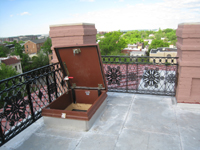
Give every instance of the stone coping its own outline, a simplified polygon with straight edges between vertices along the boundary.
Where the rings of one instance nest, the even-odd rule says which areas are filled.
[[[69,26],[82,25],[96,25],[93,23],[70,23],[66,24],[63,24],[51,25],[48,27],[52,27],[65,26]]]
[[[200,25],[200,22],[187,22],[185,23],[181,23],[177,25]]]

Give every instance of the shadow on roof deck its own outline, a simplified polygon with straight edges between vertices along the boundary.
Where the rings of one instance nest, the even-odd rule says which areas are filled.
[[[142,150],[159,149],[164,150],[166,149],[179,150],[183,149],[188,150],[195,150],[200,149],[200,105],[196,104],[174,104],[174,97],[166,96],[141,95],[135,94],[114,93],[108,92],[107,105],[101,116],[97,120],[91,129],[87,132],[71,130],[64,130],[49,128],[46,127],[43,122],[43,117],[1,147],[0,149],[5,150],[13,149],[20,150],[33,150],[38,149],[47,150],[86,149],[84,150],[94,149],[106,150],[121,149],[127,150],[129,149]]]

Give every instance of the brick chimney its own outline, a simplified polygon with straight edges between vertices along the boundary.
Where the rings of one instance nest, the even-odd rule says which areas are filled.
[[[66,46],[84,44],[95,44],[96,42],[96,37],[97,31],[95,27],[95,24],[87,23],[75,23],[73,24],[67,24],[55,25],[51,25],[50,28],[49,36],[51,37],[52,43],[52,47],[51,47],[53,54],[53,58],[51,62],[54,63],[58,62],[54,49],[54,47],[59,46]]]

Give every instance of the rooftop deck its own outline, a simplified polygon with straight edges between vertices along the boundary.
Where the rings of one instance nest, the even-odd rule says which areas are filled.
[[[108,92],[107,103],[106,109],[104,110],[99,118],[88,132],[71,130],[67,130],[63,131],[58,128],[47,128],[43,122],[43,118],[41,118],[1,147],[0,150],[41,150],[65,150],[67,149],[72,150],[87,149],[85,150],[94,149],[105,150],[122,149],[126,150],[130,149],[139,150],[153,150],[157,149],[164,150],[200,150],[200,104],[175,104],[175,98],[170,96],[159,96],[139,94],[129,94]]]

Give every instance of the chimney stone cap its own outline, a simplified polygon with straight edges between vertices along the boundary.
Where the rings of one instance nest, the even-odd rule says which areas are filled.
[[[69,23],[67,24],[60,24],[54,25],[50,25],[50,27],[54,27],[65,26],[69,26],[82,25],[96,25],[93,23]]]
[[[200,22],[186,22],[185,23],[181,23],[178,25],[200,25]]]

